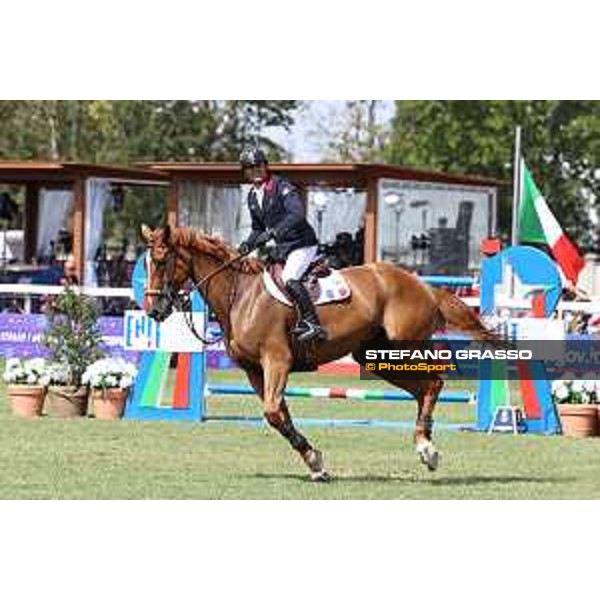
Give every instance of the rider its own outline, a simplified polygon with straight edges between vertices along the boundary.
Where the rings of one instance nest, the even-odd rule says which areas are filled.
[[[265,245],[271,240],[275,241],[274,258],[285,263],[281,276],[289,295],[293,300],[301,317],[293,332],[301,343],[326,337],[309,294],[301,280],[311,262],[317,257],[318,241],[314,230],[305,217],[304,205],[295,188],[286,180],[272,174],[269,169],[267,157],[263,151],[256,147],[248,147],[240,154],[240,162],[245,179],[252,183],[247,199],[252,221],[252,231],[247,240],[239,246],[240,253],[246,253]]]

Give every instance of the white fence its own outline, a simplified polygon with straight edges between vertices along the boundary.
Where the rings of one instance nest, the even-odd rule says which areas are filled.
[[[31,305],[31,298],[37,296],[43,296],[58,295],[64,290],[63,286],[28,284],[0,284],[0,297],[13,296],[24,298],[25,302],[25,311],[29,312],[26,307]],[[74,290],[86,295],[94,297],[115,298],[123,298],[134,299],[132,288],[91,287],[87,286],[72,286]],[[559,318],[562,318],[565,312],[581,312],[589,314],[600,314],[600,298],[595,298],[590,301],[560,301],[557,308]],[[514,310],[526,310],[532,307],[528,300],[518,301],[505,301],[502,306]],[[479,297],[461,297],[462,301],[468,305],[475,308],[479,307],[480,301]]]

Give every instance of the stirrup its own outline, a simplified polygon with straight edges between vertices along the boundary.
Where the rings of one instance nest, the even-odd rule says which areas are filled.
[[[301,342],[326,339],[327,335],[324,329],[319,325],[302,319],[293,330],[292,333],[297,336],[297,340]]]

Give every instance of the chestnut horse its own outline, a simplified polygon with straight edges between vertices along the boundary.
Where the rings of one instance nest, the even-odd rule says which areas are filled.
[[[169,315],[181,289],[189,280],[200,291],[214,312],[223,332],[228,353],[246,373],[250,383],[262,401],[264,416],[269,424],[283,436],[300,455],[310,470],[312,480],[328,480],[322,455],[294,426],[284,396],[288,377],[298,360],[298,346],[289,336],[297,318],[293,309],[277,301],[266,291],[262,281],[263,261],[242,256],[219,239],[189,229],[168,227],[154,230],[142,225],[142,234],[149,252],[146,308],[154,319],[161,322]],[[345,301],[318,306],[318,313],[328,336],[325,340],[310,343],[304,352],[313,364],[319,365],[350,354],[357,360],[360,342],[369,340],[384,344],[392,340],[425,340],[438,330],[446,327],[468,333],[476,340],[493,340],[496,336],[486,328],[473,311],[451,293],[428,285],[409,272],[384,261],[347,268],[342,271],[351,289],[351,297]],[[391,381],[414,395],[417,403],[415,438],[416,450],[422,461],[431,471],[437,468],[439,455],[432,441],[433,411],[444,381],[433,373],[413,381]]]

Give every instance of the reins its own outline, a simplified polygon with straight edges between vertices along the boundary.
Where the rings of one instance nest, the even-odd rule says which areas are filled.
[[[236,262],[250,253],[243,253],[227,261],[197,282],[195,280],[193,269],[192,259],[190,257],[190,262],[189,267],[193,290],[197,291],[206,299],[208,299],[208,285],[213,277],[228,268]],[[213,345],[221,341],[227,337],[223,327],[221,335],[212,340],[206,340],[198,333],[193,320],[193,311],[190,298],[189,305],[189,312],[184,312],[184,318],[188,327],[194,336],[206,345]],[[232,286],[229,300],[229,304],[227,308],[227,319],[229,320],[229,315],[236,292],[237,284],[237,272]],[[206,286],[204,293],[202,291],[203,286]]]

